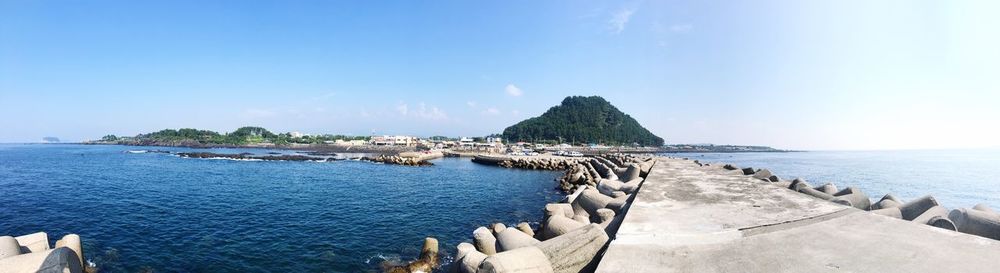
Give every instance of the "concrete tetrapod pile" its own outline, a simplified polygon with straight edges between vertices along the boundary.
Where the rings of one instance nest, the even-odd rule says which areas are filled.
[[[595,259],[613,237],[621,223],[634,196],[653,164],[653,158],[631,157],[627,160],[613,161],[604,157],[596,157],[587,162],[603,172],[598,173],[596,186],[586,186],[580,187],[560,203],[547,204],[544,209],[545,217],[540,227],[534,231],[528,223],[522,222],[513,228],[497,222],[489,227],[480,227],[473,231],[473,243],[460,243],[450,272],[473,273],[498,272],[542,272],[577,273],[596,266]]]
[[[578,162],[585,161],[585,158],[566,157],[556,156],[521,156],[499,155],[475,155],[472,160],[473,162],[488,165],[493,165],[508,168],[530,169],[539,170],[564,170]]]
[[[611,154],[594,157],[588,160],[578,161],[576,164],[569,167],[566,172],[559,180],[559,186],[565,193],[576,192],[579,188],[588,186],[593,187],[597,187],[602,180],[609,180],[606,189],[615,189],[624,187],[632,192],[637,185],[633,184],[625,185],[619,185],[613,181],[619,180],[618,173],[624,174],[626,167],[620,167],[638,163],[641,177],[645,177],[654,162],[649,158],[643,159],[633,155]],[[624,183],[630,182],[626,179],[620,179]],[[610,191],[605,191],[604,194],[610,194]]]
[[[741,168],[727,164],[721,168],[743,175],[749,175],[767,182],[779,183],[791,190],[817,198],[871,212],[871,213],[959,232],[1000,240],[1000,215],[988,206],[984,204],[978,204],[971,209],[959,208],[950,211],[944,207],[932,196],[928,195],[905,202],[891,194],[887,194],[874,203],[866,194],[859,189],[854,187],[839,189],[831,183],[815,186],[800,178],[789,181],[781,180],[766,169]],[[697,164],[704,166],[711,165],[702,163],[695,160]]]
[[[80,237],[74,233],[66,235],[55,243],[55,248],[50,248],[47,234],[42,232],[17,237],[5,236],[0,236],[0,273],[15,272],[68,272],[73,273],[84,272],[84,268],[82,248]]]
[[[384,155],[380,154],[380,155],[373,157],[363,157],[362,160],[374,162],[378,163],[399,165],[410,166],[429,166],[433,164],[421,158],[413,157],[406,157],[398,155]]]

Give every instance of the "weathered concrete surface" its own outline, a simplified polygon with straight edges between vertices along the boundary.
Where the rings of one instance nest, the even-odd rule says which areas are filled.
[[[869,213],[853,208],[824,201],[715,166],[701,167],[692,162],[675,159],[660,158],[636,197],[615,239],[611,242],[595,272],[995,272],[1000,265],[1000,241],[996,241]]]

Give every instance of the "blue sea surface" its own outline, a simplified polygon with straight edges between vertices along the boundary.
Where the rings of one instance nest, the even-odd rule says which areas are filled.
[[[675,157],[685,157],[707,163],[729,163],[742,167],[766,168],[781,178],[790,180],[800,176],[815,186],[832,181],[838,188],[856,186],[876,201],[886,194],[891,193],[905,201],[926,195],[932,195],[946,208],[970,208],[979,202],[1000,210],[1000,150],[994,149],[978,150],[917,150],[895,151],[858,151],[767,153],[689,153],[668,154]]]
[[[521,221],[541,220],[543,205],[562,198],[555,188],[559,172],[506,169],[472,164],[468,159],[450,158],[434,160],[434,167],[396,166],[357,161],[305,162],[244,161],[182,158],[169,154],[156,153],[130,154],[127,150],[150,149],[193,151],[183,148],[68,145],[4,145],[0,145],[0,235],[22,235],[45,230],[53,241],[70,232],[82,235],[86,260],[96,263],[101,272],[375,272],[384,260],[415,259],[426,236],[439,238],[445,262],[452,256],[456,244],[471,239],[471,232],[478,226],[498,221],[511,225]],[[273,151],[254,149],[199,149],[219,153],[264,153]]]

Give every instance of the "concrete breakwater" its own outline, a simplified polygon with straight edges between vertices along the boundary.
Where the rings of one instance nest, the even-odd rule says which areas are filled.
[[[889,197],[874,203],[856,188],[838,189],[832,185],[811,186],[803,180],[784,180],[766,170],[661,157],[644,181],[614,239],[603,254],[596,272],[995,272],[1000,263],[1000,241],[955,231],[939,219],[947,218],[958,230],[973,221],[978,232],[992,230],[993,234],[1000,230],[986,228],[991,218],[985,216],[986,208],[953,210],[951,214],[976,216],[964,218],[943,217],[932,198],[925,197],[892,205]],[[892,213],[872,213],[863,208],[880,203],[878,210],[885,206],[898,209],[901,218]]]
[[[485,155],[482,154],[473,156],[472,161],[481,164],[498,166],[508,168],[530,169],[537,170],[564,170],[578,162],[587,160],[586,158],[543,155],[537,156],[521,156],[499,155]]]
[[[597,187],[601,179],[610,178],[613,182],[617,177],[616,173],[623,173],[630,163],[640,164],[640,169],[648,170],[653,161],[643,161],[641,155],[621,154],[604,154],[591,157],[568,157],[544,155],[538,156],[477,155],[471,161],[482,164],[493,165],[508,168],[513,168],[539,170],[564,170],[565,174],[558,180],[560,189],[567,193],[571,193],[584,186]]]
[[[395,155],[388,155],[382,154],[372,157],[363,157],[362,160],[364,160],[379,163],[412,166],[430,166],[434,164],[427,161],[429,160],[444,157],[442,152],[437,151],[435,152],[406,152]]]
[[[987,205],[983,204],[978,204],[969,209],[963,208],[948,210],[931,195],[927,195],[905,202],[891,193],[886,194],[876,201],[872,200],[867,194],[855,187],[838,188],[835,184],[830,182],[815,186],[800,177],[789,181],[779,179],[766,169],[741,168],[727,164],[720,167],[737,175],[746,175],[768,182],[772,182],[778,185],[809,196],[880,215],[927,225],[949,230],[1000,240],[1000,215]],[[696,160],[695,164],[706,165],[701,163]]]
[[[85,263],[80,235],[68,234],[56,241],[54,247],[50,247],[48,234],[43,231],[31,234],[16,237],[8,236],[0,236],[0,272],[65,272],[74,273],[93,272],[97,270]]]
[[[623,183],[620,185],[614,183],[617,177],[616,174],[624,172],[623,167],[632,163],[639,164],[641,174],[644,178],[654,161],[648,160],[642,160],[638,157],[633,155],[619,154],[604,154],[576,162],[567,169],[565,174],[559,180],[559,188],[566,192],[573,192],[582,187],[588,186],[593,187],[601,186],[602,179],[611,178],[605,182],[604,187],[625,188],[630,189],[638,186],[633,184]]]
[[[621,157],[613,161],[606,158],[607,162],[598,159],[599,171],[595,168],[597,186],[582,186],[560,203],[552,203],[545,206],[545,218],[537,229],[524,222],[508,228],[504,223],[495,223],[475,229],[472,233],[472,242],[458,244],[454,262],[448,272],[477,273],[490,272],[572,272],[591,271],[596,267],[600,254],[609,240],[613,239],[628,210],[635,193],[644,181],[644,173],[648,174],[654,163],[653,158]],[[549,168],[571,168],[580,162],[589,162],[591,158],[569,158],[561,160],[549,158],[540,159],[506,160],[500,157],[477,157],[480,163],[499,165],[511,161],[510,167],[527,166],[534,169]]]

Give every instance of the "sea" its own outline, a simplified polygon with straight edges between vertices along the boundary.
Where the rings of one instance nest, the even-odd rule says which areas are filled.
[[[980,203],[986,204],[995,209],[1000,209],[1000,149],[965,150],[905,150],[883,151],[826,151],[771,153],[678,153],[665,155],[692,159],[707,163],[728,163],[741,167],[766,168],[783,179],[803,178],[814,186],[832,183],[840,189],[850,186],[860,189],[876,202],[888,193],[907,201],[930,194],[943,206],[949,209],[968,208]]]
[[[21,235],[44,231],[52,242],[71,232],[82,237],[85,259],[102,272],[380,272],[383,265],[418,258],[425,236],[438,238],[444,263],[450,263],[456,244],[470,240],[474,228],[499,221],[509,226],[524,221],[537,225],[545,203],[558,202],[563,196],[556,188],[560,172],[510,169],[474,164],[467,158],[445,158],[432,161],[433,166],[423,167],[388,165],[352,160],[326,162],[256,161],[183,158],[155,150],[266,154],[295,152],[289,151],[254,149],[202,149],[54,144],[1,144],[0,149],[0,235]]]
[[[443,158],[426,167],[388,165],[352,160],[326,162],[254,161],[185,158],[155,151],[271,154],[295,151],[256,149],[204,149],[56,144],[0,144],[0,235],[22,235],[45,230],[52,242],[68,233],[81,235],[86,260],[103,272],[379,272],[384,264],[416,259],[425,236],[439,239],[444,262],[451,262],[456,244],[469,240],[475,227],[501,222],[511,226],[523,220],[537,226],[545,203],[559,201],[564,196],[555,189],[560,172],[510,169],[474,164],[467,158]],[[839,187],[856,186],[876,200],[889,192],[905,200],[931,194],[947,208],[970,207],[981,202],[1000,209],[1000,150],[941,150],[933,151],[904,151],[666,154],[708,162],[729,163],[743,167],[766,168],[785,179],[804,178],[814,185],[831,182]]]

